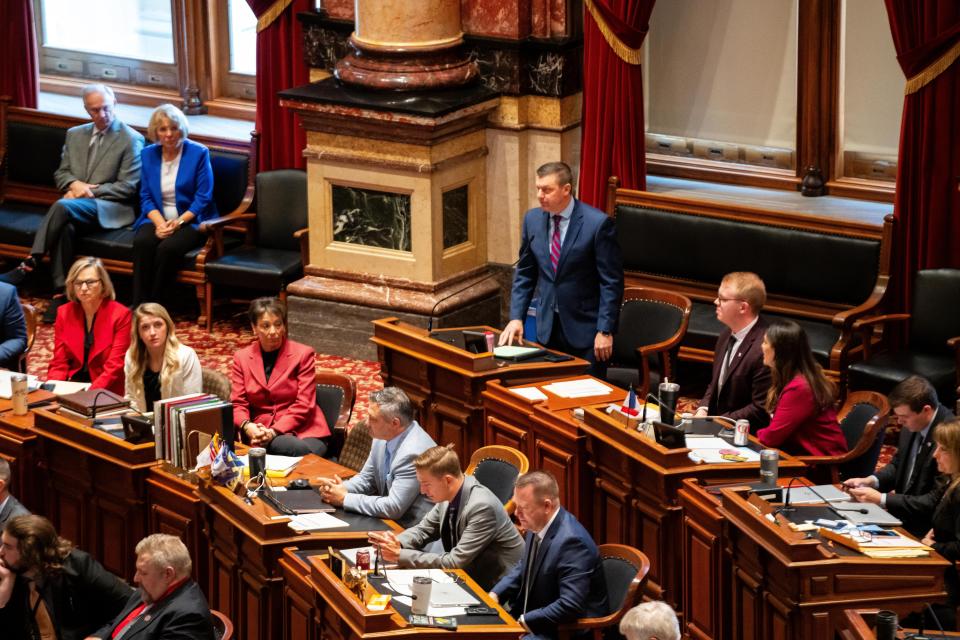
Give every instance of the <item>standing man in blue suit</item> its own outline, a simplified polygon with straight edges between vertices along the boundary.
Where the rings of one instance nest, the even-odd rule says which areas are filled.
[[[523,321],[535,292],[540,295],[537,313],[537,341],[548,347],[586,359],[591,363],[590,373],[603,379],[606,373],[606,362],[612,353],[613,335],[616,331],[623,294],[623,267],[613,219],[602,212],[575,199],[572,194],[572,174],[569,166],[560,161],[542,165],[537,171],[536,185],[540,208],[531,209],[525,215],[522,227],[520,255],[514,278],[509,322],[500,336],[499,343],[503,345],[522,339]]]
[[[24,314],[19,299],[16,288],[12,285],[0,281],[0,368],[16,370],[21,355],[27,349],[27,332]]]
[[[375,517],[395,520],[405,528],[413,527],[432,509],[433,503],[421,492],[413,461],[425,451],[437,445],[413,418],[413,406],[407,395],[397,387],[388,387],[370,394],[368,425],[373,441],[368,457],[359,474],[345,481],[335,475],[331,478],[319,478],[323,499],[332,505],[341,506],[346,510]]]
[[[525,548],[520,561],[498,582],[489,595],[499,603],[510,603],[510,612],[529,632],[527,639],[556,638],[559,625],[572,622],[581,617],[600,617],[608,614],[608,602],[598,550],[590,535],[574,516],[560,506],[558,484],[552,475],[540,470],[521,475],[515,485],[514,500],[517,519],[526,531]]]

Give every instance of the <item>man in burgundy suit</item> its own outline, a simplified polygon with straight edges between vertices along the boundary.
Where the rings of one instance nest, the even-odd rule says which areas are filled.
[[[770,417],[765,408],[766,395],[771,383],[770,370],[764,365],[761,345],[768,323],[758,315],[766,300],[765,284],[756,274],[747,272],[732,272],[723,278],[714,302],[718,320],[727,327],[720,335],[716,345],[711,381],[697,411],[696,416],[721,415],[734,419],[748,419],[753,432],[769,423]]]

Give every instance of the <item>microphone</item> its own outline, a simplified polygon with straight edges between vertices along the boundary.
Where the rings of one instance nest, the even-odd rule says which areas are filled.
[[[497,275],[497,271],[491,271],[491,272],[477,280],[476,280],[452,293],[445,296],[436,302],[432,309],[428,320],[427,331],[430,332],[433,330],[433,325],[436,312],[440,304],[461,293]],[[519,257],[515,262],[510,265],[510,269],[514,267],[519,263],[520,259]]]
[[[91,418],[92,422],[91,427],[98,427],[102,425],[102,422],[96,419],[98,408],[97,403],[100,396],[104,394],[111,393],[109,390],[104,389],[97,392],[94,397]],[[132,409],[141,415],[145,415],[131,405],[128,405],[128,408]]]
[[[794,482],[798,480],[800,476],[795,476],[790,479],[784,493],[784,504],[780,508],[775,511],[778,513],[791,513],[797,509],[794,507],[790,507],[790,492]]]

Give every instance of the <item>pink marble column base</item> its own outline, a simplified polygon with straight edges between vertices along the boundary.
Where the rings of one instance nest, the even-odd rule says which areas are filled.
[[[480,75],[476,63],[465,59],[458,47],[440,51],[411,53],[406,52],[391,54],[380,51],[373,53],[365,52],[352,37],[354,51],[337,62],[334,74],[343,82],[372,89],[412,91],[461,86],[473,81]]]

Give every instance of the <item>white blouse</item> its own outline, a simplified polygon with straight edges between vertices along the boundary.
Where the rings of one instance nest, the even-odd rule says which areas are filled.
[[[182,154],[182,149],[172,161],[162,160],[161,171],[161,181],[162,211],[163,215],[166,220],[173,220],[179,217],[179,213],[176,206],[176,194],[175,187],[177,175]]]

